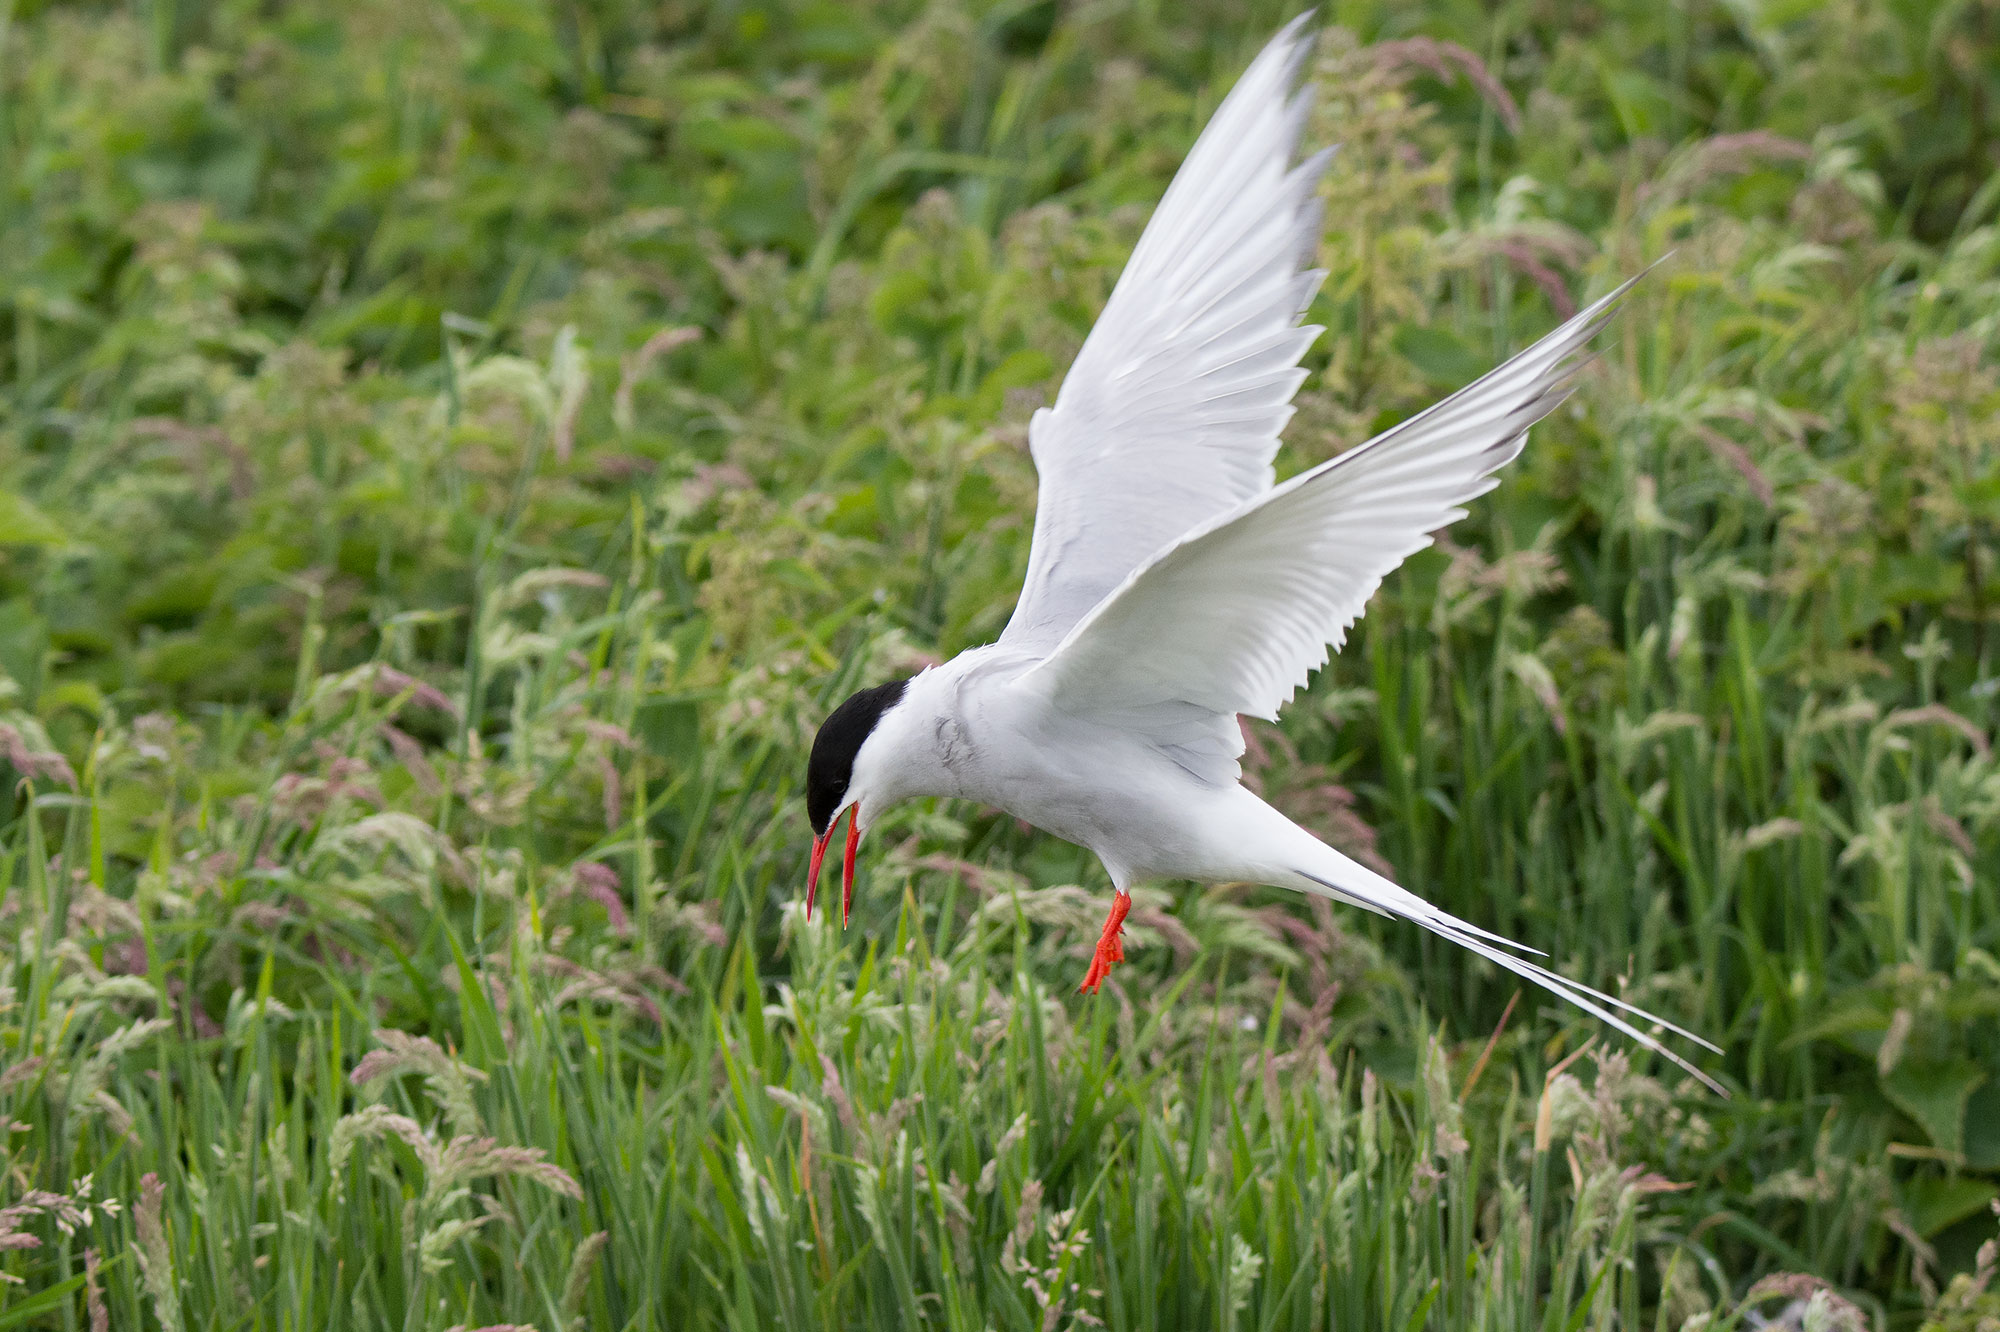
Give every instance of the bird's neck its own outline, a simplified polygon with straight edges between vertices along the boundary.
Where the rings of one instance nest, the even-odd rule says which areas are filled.
[[[963,795],[965,764],[974,756],[960,691],[949,666],[927,671],[913,679],[903,698],[885,715],[859,757],[856,774],[866,801],[885,806],[909,798]]]

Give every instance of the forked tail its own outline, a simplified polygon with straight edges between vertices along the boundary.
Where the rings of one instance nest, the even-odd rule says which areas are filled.
[[[1702,1037],[1620,999],[1591,988],[1505,950],[1537,951],[1458,919],[1322,844],[1318,848],[1322,861],[1316,871],[1293,870],[1303,881],[1290,885],[1303,891],[1320,893],[1417,924],[1540,987],[1602,1021],[1643,1046],[1662,1055],[1721,1096],[1729,1094],[1719,1082],[1622,1015],[1654,1025],[1719,1054],[1720,1048]]]

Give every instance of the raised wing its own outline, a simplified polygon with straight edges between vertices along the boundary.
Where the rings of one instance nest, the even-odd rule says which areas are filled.
[[[1069,712],[1115,714],[1127,725],[1148,729],[1170,747],[1186,746],[1204,716],[1222,721],[1241,713],[1270,719],[1341,642],[1383,577],[1464,512],[1459,506],[1493,487],[1493,473],[1520,453],[1527,430],[1572,392],[1580,355],[1632,284],[1630,280],[1525,351],[1470,386],[1383,434],[1214,519],[1133,573],[1068,634],[1050,656],[1022,677]],[[1214,758],[1213,726],[1199,753]]]
[[[1308,270],[1319,239],[1321,210],[1313,192],[1330,152],[1291,166],[1310,105],[1310,89],[1294,90],[1309,48],[1302,14],[1266,46],[1220,106],[1169,187],[1058,393],[1055,405],[1034,414],[1029,439],[1041,483],[1029,567],[1021,599],[1001,641],[1039,653],[1049,650],[1132,570],[1198,525],[1272,486],[1272,459],[1304,372],[1297,361],[1322,329],[1298,324],[1324,273]]]

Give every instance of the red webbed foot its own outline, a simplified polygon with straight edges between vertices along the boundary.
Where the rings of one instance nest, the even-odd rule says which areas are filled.
[[[1121,936],[1123,923],[1131,906],[1131,897],[1121,890],[1116,895],[1096,948],[1090,967],[1079,989],[1079,993],[1095,993],[1113,966],[1126,960]]]

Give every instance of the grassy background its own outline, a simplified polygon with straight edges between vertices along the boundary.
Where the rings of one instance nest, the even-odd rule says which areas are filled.
[[[1074,997],[1108,885],[1089,856],[970,806],[908,806],[870,838],[852,930],[802,921],[802,758],[814,724],[847,689],[996,634],[1024,570],[1035,479],[1023,443],[1180,155],[1287,5],[323,0],[0,1],[0,1112],[0,1327],[1226,1328],[1747,1328],[1787,1307],[1807,1325],[1990,1332],[2000,1152],[2000,627],[1999,16],[1987,2],[1330,4],[1314,139],[1346,144],[1329,179],[1320,339],[1282,467],[1323,459],[1483,370],[1582,299],[1673,250],[1608,337],[1601,368],[1469,519],[1389,582],[1333,668],[1253,745],[1255,779],[1282,808],[1425,895],[1725,1043],[1726,1102],[1420,932],[1254,888],[1143,891],[1128,965],[1096,1001]]]

